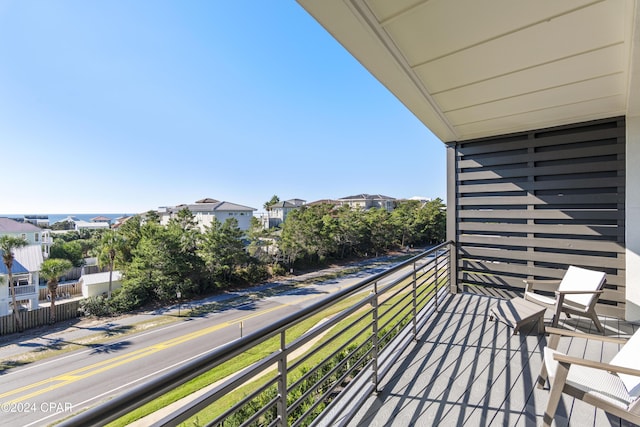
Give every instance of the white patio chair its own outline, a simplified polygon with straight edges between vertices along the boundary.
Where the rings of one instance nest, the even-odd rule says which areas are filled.
[[[606,273],[590,270],[574,266],[570,266],[561,281],[547,280],[524,280],[526,287],[524,297],[527,300],[548,308],[554,311],[552,326],[556,327],[558,323],[560,312],[564,312],[569,318],[571,314],[584,316],[592,319],[597,329],[603,334],[604,330],[597,316],[595,306],[599,297],[603,293],[602,289],[606,281]],[[541,284],[545,284],[547,288],[551,285],[558,284],[554,297],[546,296],[535,292],[535,288]]]
[[[551,328],[546,328],[549,333],[549,344],[544,350],[544,360],[538,381],[538,388],[543,387],[548,377],[550,384],[550,392],[548,404],[543,419],[543,426],[550,426],[555,415],[562,393],[567,394],[630,422],[640,425],[640,358],[640,329],[627,341],[622,339]],[[599,362],[568,356],[556,350],[561,336],[567,336],[619,343],[624,345],[614,358],[608,363]]]

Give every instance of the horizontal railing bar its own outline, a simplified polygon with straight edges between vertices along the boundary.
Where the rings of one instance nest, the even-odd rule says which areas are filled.
[[[323,346],[326,346],[340,337],[355,325],[366,319],[366,317],[370,315],[371,310],[366,311],[361,316],[356,319],[350,324],[338,331],[327,339],[323,344]],[[293,364],[290,369],[297,367],[302,361],[299,360]],[[364,326],[369,327],[370,322]]]
[[[273,407],[274,407],[280,397],[276,396],[275,397],[259,410],[240,425],[243,426],[248,426],[252,425],[254,421],[258,419],[261,415],[265,413]]]
[[[326,392],[329,393],[342,383],[347,374],[351,373],[361,362],[363,362],[369,353],[370,352],[366,352],[362,357],[357,360],[354,364],[352,369],[350,369],[337,380],[332,384]],[[329,378],[337,369],[347,363],[349,358],[345,358],[337,364],[335,368],[325,374],[318,382],[315,389],[319,388],[325,380]],[[322,402],[326,399],[318,399],[308,410],[303,413],[300,419],[304,419],[314,409]],[[363,347],[364,343],[356,349],[355,354]],[[365,369],[366,364],[361,368]]]
[[[356,332],[351,341],[348,341],[343,343],[329,355],[325,356],[325,359],[328,360],[335,356],[340,352],[346,349],[354,341],[364,335],[370,332],[370,324],[368,324],[363,326],[360,330]],[[309,376],[322,366],[321,362],[310,369],[304,376]],[[303,360],[296,360],[296,363],[292,364],[289,370],[292,371],[298,368],[302,364]],[[331,343],[330,342],[326,342],[322,347],[317,350],[324,349]],[[364,342],[371,340],[371,335],[364,337]],[[338,336],[332,338],[338,338]]]
[[[403,307],[394,314],[391,309],[384,313],[385,317],[388,313],[391,316],[379,325],[379,330],[382,330],[393,322],[396,318],[399,315],[407,308],[411,307],[412,303],[411,299],[405,302],[405,300],[406,299],[401,299],[394,304],[393,309],[401,303],[406,302]],[[379,316],[379,320],[382,319],[383,316]],[[409,316],[412,313],[409,311]]]
[[[277,382],[277,378],[276,381],[270,381],[248,395],[244,397],[241,401],[235,404],[230,408],[225,411],[209,423],[212,424],[216,424],[224,420],[224,419],[240,410],[242,407],[239,403],[246,403],[250,401],[266,390]],[[163,419],[163,425],[167,425],[167,421],[171,422],[174,425],[186,421],[187,418],[181,416],[179,417],[169,418]],[[273,405],[277,399],[275,398],[268,404]],[[189,415],[190,416],[194,415],[198,412],[205,408],[200,408],[197,412]]]
[[[331,317],[328,321],[316,326],[310,333],[310,335],[304,334],[286,346],[288,350],[294,350],[305,344],[313,338],[330,329],[341,321],[347,318],[361,308],[370,304],[369,300],[373,297],[369,296],[344,310]],[[361,318],[356,321],[358,321],[365,317],[366,313]]]
[[[227,381],[221,385],[200,396],[194,400],[187,410],[179,412],[173,412],[152,426],[176,425],[187,420],[190,417],[195,415],[199,412],[207,407],[221,397],[234,390],[245,383],[228,387],[227,383],[232,381]],[[253,391],[250,395],[246,396],[218,417],[223,419],[237,411],[240,404],[249,401],[258,394],[277,383],[278,377],[273,377],[268,381],[257,389]]]
[[[329,360],[346,348],[352,343],[346,342],[325,358]],[[318,370],[323,364],[319,364],[311,368],[307,373],[303,374],[306,379]],[[370,325],[365,325],[365,327],[360,330],[353,338],[355,339],[359,337],[368,331]],[[295,363],[290,367],[289,371],[292,371],[298,367],[301,363]],[[368,342],[371,338],[367,338],[364,342]],[[293,386],[288,389],[292,390],[294,388]],[[299,360],[295,362],[300,362]],[[327,346],[325,345],[323,348]]]

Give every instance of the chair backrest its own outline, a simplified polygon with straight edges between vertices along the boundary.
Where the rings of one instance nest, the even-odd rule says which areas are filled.
[[[606,273],[597,271],[590,270],[574,266],[570,266],[564,276],[558,288],[559,291],[596,291],[601,289],[605,282],[606,278]],[[565,296],[565,301],[584,307],[589,307],[594,299],[595,294],[586,294],[570,294]]]

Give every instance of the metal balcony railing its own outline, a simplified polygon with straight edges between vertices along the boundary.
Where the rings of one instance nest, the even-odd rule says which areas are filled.
[[[410,344],[438,307],[439,301],[450,292],[451,276],[455,271],[451,264],[452,242],[446,242],[387,270],[363,280],[258,331],[217,348],[204,355],[106,402],[62,422],[61,426],[103,425],[120,417],[202,375],[225,369],[229,363],[244,363],[244,367],[214,383],[196,397],[181,399],[179,404],[163,410],[147,425],[172,426],[190,420],[190,425],[260,425],[271,426],[338,425],[348,422],[364,399],[371,394],[405,347]],[[255,353],[267,354],[256,361]],[[313,325],[300,332],[306,323]]]

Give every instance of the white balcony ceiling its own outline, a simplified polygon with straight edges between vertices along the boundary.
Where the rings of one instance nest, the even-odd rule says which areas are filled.
[[[637,28],[639,19],[636,0],[482,0],[297,0],[301,5],[436,135],[443,141],[458,141],[609,117],[639,113],[638,89],[640,58]]]

